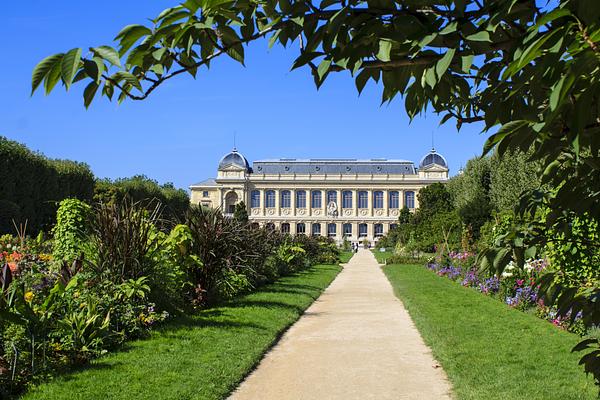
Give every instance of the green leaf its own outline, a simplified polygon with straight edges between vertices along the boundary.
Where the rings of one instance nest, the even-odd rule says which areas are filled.
[[[121,67],[121,64],[119,54],[115,49],[109,46],[102,46],[98,47],[89,49],[103,59],[118,67]]]
[[[55,64],[60,64],[65,53],[60,53],[45,58],[35,66],[32,75],[32,89],[31,94],[32,96],[42,82],[44,78],[46,78],[52,69]]]
[[[129,25],[122,29],[115,38],[115,40],[120,40],[120,45],[119,54],[122,56],[143,36],[151,35],[152,33],[151,29],[139,24],[135,24],[133,25]]]
[[[61,77],[65,85],[67,90],[69,89],[81,62],[81,48],[75,48],[68,51],[64,56],[62,60],[61,67]]]
[[[319,79],[322,79],[329,70],[330,64],[331,66],[332,61],[328,59],[324,59],[319,65],[317,71]]]
[[[378,52],[377,57],[380,61],[386,62],[390,61],[390,54],[392,46],[392,42],[386,39],[384,39],[379,41],[379,48]]]
[[[435,70],[438,78],[441,78],[444,74],[450,65],[453,59],[454,55],[456,51],[454,48],[452,48],[447,50],[447,51],[441,59],[436,63]]]
[[[85,89],[83,94],[84,98],[84,105],[86,109],[89,108],[90,105],[100,85],[96,82],[91,82]]]
[[[466,39],[470,41],[474,41],[491,42],[490,35],[489,37],[489,32],[485,31],[481,31],[474,34],[467,36]]]
[[[127,83],[130,84],[136,88],[141,91],[143,91],[141,84],[137,78],[132,74],[130,72],[124,71],[118,71],[118,72],[114,74],[111,78],[114,80],[119,82],[123,80]]]
[[[468,74],[473,63],[474,55],[467,55],[461,57],[461,70],[466,74]]]
[[[62,62],[56,62],[52,67],[47,76],[44,82],[45,94],[48,95],[53,89],[60,79]]]

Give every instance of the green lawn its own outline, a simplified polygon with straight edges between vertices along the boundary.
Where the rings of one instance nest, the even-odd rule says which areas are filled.
[[[420,266],[408,265],[391,265],[383,268],[397,295],[403,302],[425,341],[433,350],[434,355],[444,368],[453,384],[455,397],[460,399],[594,399],[597,394],[592,378],[585,375],[582,368],[577,365],[578,355],[569,352],[578,341],[579,337],[556,328],[551,324],[536,317],[510,308],[499,301],[440,277]]]
[[[225,305],[205,310],[196,316],[179,319],[154,332],[149,339],[132,342],[126,349],[94,361],[89,367],[55,379],[30,391],[24,399],[162,399],[221,399],[227,396],[255,365],[280,336],[322,292],[340,271],[340,266],[320,265],[293,276],[280,279],[277,283],[265,287],[256,292],[236,299]]]
[[[340,254],[340,262],[342,263],[346,263],[351,259],[354,254],[352,251],[341,251]]]
[[[391,251],[382,252],[377,249],[373,249],[372,252],[375,256],[379,264],[385,264],[385,260],[393,255],[393,251],[389,250]]]

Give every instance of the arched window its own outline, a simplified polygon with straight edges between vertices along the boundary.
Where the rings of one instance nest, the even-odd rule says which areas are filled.
[[[256,208],[260,207],[260,191],[258,190],[253,190],[251,193],[251,208]]]
[[[352,235],[352,225],[351,223],[347,223],[343,225],[343,233],[344,237],[347,237]]]
[[[311,228],[312,230],[312,235],[315,236],[319,236],[321,233],[321,224],[319,223],[314,223]]]
[[[296,228],[296,233],[299,234],[305,234],[306,232],[306,228],[304,223],[297,223]]]
[[[329,204],[331,202],[338,203],[337,198],[337,191],[329,190],[331,191],[327,191],[327,204]]]
[[[399,202],[399,192],[397,191],[390,191],[389,194],[389,208],[392,209],[398,209],[400,205]]]
[[[367,235],[367,224],[366,224],[362,223],[364,224],[359,224],[359,236],[360,238],[368,236]]]
[[[267,190],[265,194],[265,207],[268,208],[274,208],[275,206],[275,191],[273,190]]]
[[[275,226],[274,223],[267,223],[265,226],[268,231],[273,231],[275,230]]]
[[[257,222],[253,223],[252,222],[251,227],[253,229],[259,229],[260,226],[259,223],[255,223]]]
[[[311,207],[314,208],[321,208],[322,206],[322,196],[321,191],[312,191],[311,194]]]
[[[288,223],[282,223],[281,226],[281,232],[285,234],[289,234],[290,232],[290,224]]]
[[[336,227],[337,227],[335,223],[329,223],[327,227],[327,232],[329,237],[335,237],[336,235]]]
[[[283,208],[290,208],[291,206],[291,192],[288,190],[285,190],[281,191],[280,207]]]
[[[377,237],[382,237],[383,235],[383,224],[375,224],[374,227],[374,236]]]
[[[342,194],[342,208],[352,208],[352,192],[350,191],[343,191]]]
[[[405,194],[405,201],[404,203],[406,207],[410,209],[414,209],[415,207],[415,195],[413,191],[406,191]]]
[[[393,230],[394,230],[398,228],[398,224],[390,224],[390,231]]]
[[[296,207],[299,208],[306,208],[306,191],[302,190],[296,192]]]
[[[358,194],[358,208],[359,208],[363,209],[368,208],[368,192],[366,191],[359,191]]]
[[[373,207],[377,209],[382,209],[383,207],[383,192],[381,191],[374,191],[373,194]]]

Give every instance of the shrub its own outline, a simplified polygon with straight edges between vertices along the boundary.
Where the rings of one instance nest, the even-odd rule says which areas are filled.
[[[57,222],[52,231],[54,238],[53,256],[57,260],[73,260],[80,256],[84,251],[88,237],[89,229],[89,221],[91,214],[91,209],[89,205],[77,199],[64,199],[60,204],[57,214]]]

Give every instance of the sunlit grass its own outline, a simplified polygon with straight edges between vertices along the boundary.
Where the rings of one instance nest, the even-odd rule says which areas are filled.
[[[205,310],[196,316],[181,318],[154,332],[149,339],[132,342],[126,349],[95,361],[89,367],[57,378],[52,382],[40,386],[26,394],[25,399],[103,399],[221,399],[227,396],[258,362],[262,356],[279,337],[321,293],[335,277],[340,270],[340,266],[320,265],[290,277],[286,277],[253,293],[236,299],[227,304]]]
[[[558,329],[551,324],[532,315],[512,309],[495,299],[483,295],[472,289],[463,287],[420,266],[410,265],[391,265],[383,268],[395,291],[406,307],[425,341],[447,373],[457,399],[594,399],[597,394],[592,378],[585,375],[582,368],[577,365],[579,356],[569,351],[580,339],[575,335]]]

